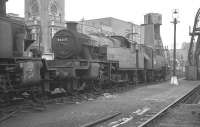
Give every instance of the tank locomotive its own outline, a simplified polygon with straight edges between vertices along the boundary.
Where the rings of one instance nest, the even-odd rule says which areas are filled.
[[[133,83],[152,81],[164,79],[166,78],[168,71],[168,66],[162,53],[144,45],[132,44],[124,36],[106,36],[102,34],[92,33],[94,34],[83,34],[77,31],[77,23],[73,22],[69,22],[66,29],[59,30],[54,36],[52,40],[52,48],[55,60],[45,60],[40,58],[35,58],[27,56],[27,52],[30,52],[30,45],[35,41],[31,39],[29,31],[23,21],[19,21],[6,16],[5,7],[5,2],[8,0],[1,0],[0,3],[0,67],[0,102],[10,101],[15,97],[20,96],[25,92],[31,93],[38,92],[54,92],[52,93],[66,92],[71,93],[86,90],[98,90],[105,87],[111,87],[116,84]]]
[[[140,82],[152,81],[164,79],[166,78],[168,65],[166,63],[164,56],[155,53],[155,51],[151,48],[143,45],[131,44],[127,39],[121,36],[107,36],[100,34],[84,34],[77,32],[77,23],[73,22],[69,22],[67,25],[67,29],[59,30],[54,36],[52,40],[52,48],[54,55],[54,60],[47,61],[47,67],[50,71],[50,79],[52,79],[51,86],[51,90],[55,89],[55,87],[63,88],[69,92],[80,91],[86,89],[91,89],[97,90],[103,87],[107,87],[114,84],[129,82],[135,83]]]

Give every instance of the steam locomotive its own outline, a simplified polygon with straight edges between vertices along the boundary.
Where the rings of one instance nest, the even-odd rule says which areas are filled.
[[[0,61],[0,104],[2,102],[9,101],[18,96],[20,96],[25,92],[30,94],[51,92],[54,93],[72,93],[77,91],[81,91],[89,89],[96,90],[106,87],[111,87],[117,84],[131,83],[146,82],[164,79],[166,79],[168,72],[168,65],[162,53],[162,49],[153,49],[145,45],[132,44],[124,36],[106,36],[102,34],[95,33],[91,34],[85,34],[77,32],[77,23],[73,22],[69,22],[67,25],[67,29],[63,29],[54,34],[52,41],[52,48],[55,60],[45,60],[40,57],[34,58],[34,56],[30,56],[26,54],[30,51],[30,46],[35,41],[31,39],[30,32],[27,28],[24,22],[7,17],[5,10],[5,0],[0,5]]]
[[[121,36],[106,36],[102,34],[85,34],[77,32],[77,22],[68,22],[67,29],[63,29],[57,32],[54,36],[52,40],[52,48],[54,55],[55,60],[46,61],[47,67],[49,71],[51,81],[50,86],[51,91],[57,87],[63,88],[69,92],[78,91],[91,88],[95,90],[115,84],[120,83],[130,82],[134,83],[141,82],[146,82],[158,80],[165,80],[167,76],[168,72],[168,66],[164,56],[163,55],[161,50],[156,52],[150,47],[144,45],[132,44],[125,37]]]
[[[30,38],[29,29],[28,31],[24,22],[7,17],[5,12],[1,12],[0,17],[0,71],[0,104],[4,102],[12,100],[15,96],[15,98],[19,95],[20,95],[25,91],[34,92],[31,90],[34,86],[38,86],[42,83],[43,79],[41,77],[41,72],[43,65],[42,59],[38,58],[29,57],[28,55],[25,55],[29,49],[30,45],[35,41]]]

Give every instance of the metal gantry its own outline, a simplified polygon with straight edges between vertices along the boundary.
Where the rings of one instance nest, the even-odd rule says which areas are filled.
[[[196,14],[196,15],[193,28],[192,32],[190,32],[191,39],[190,44],[190,45],[188,53],[188,61],[190,66],[194,66],[198,67],[199,63],[200,47],[200,21],[199,23],[200,19],[200,7],[198,11]],[[195,45],[196,42],[196,47]],[[197,37],[197,41],[196,39]]]

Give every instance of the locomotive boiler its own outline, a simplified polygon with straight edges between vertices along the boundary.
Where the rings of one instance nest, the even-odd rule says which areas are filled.
[[[155,53],[154,49],[143,45],[131,44],[125,37],[121,36],[106,36],[102,34],[83,34],[78,32],[76,27],[77,23],[73,22],[68,22],[67,27],[69,28],[58,31],[54,36],[52,40],[52,48],[55,58],[54,60],[47,61],[47,67],[50,71],[50,79],[52,79],[51,86],[52,91],[57,87],[61,87],[70,92],[75,91],[92,88],[96,89],[104,87],[121,82],[141,82],[165,79],[167,65],[164,56]]]

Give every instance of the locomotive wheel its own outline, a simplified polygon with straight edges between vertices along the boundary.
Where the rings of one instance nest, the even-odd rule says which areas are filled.
[[[67,84],[67,92],[70,94],[74,94],[72,93],[84,91],[86,86],[86,82],[82,82],[78,79],[70,79]]]
[[[73,88],[73,80],[71,79],[67,81],[67,85],[66,88],[67,92],[71,95],[73,95],[74,92],[75,94],[75,90]]]
[[[0,105],[3,104],[10,104],[11,100],[11,98],[8,93],[1,93],[0,96]]]
[[[87,86],[87,83],[85,81],[81,81],[77,79],[77,81],[76,79],[74,83],[76,84],[74,84],[76,91],[80,92],[85,90]]]
[[[93,81],[92,86],[93,86],[93,90],[97,91],[97,92],[102,90],[102,83],[99,81]]]

